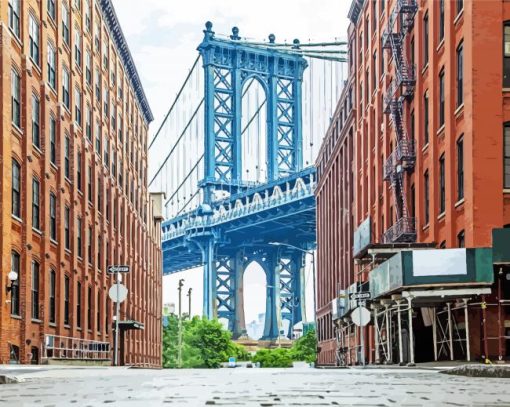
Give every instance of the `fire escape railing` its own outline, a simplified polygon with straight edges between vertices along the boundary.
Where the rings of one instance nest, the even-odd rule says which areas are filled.
[[[389,19],[387,27],[384,31],[382,41],[383,47],[391,52],[395,69],[395,75],[387,89],[384,99],[384,112],[390,116],[395,131],[396,141],[395,149],[389,155],[384,165],[383,172],[383,178],[390,183],[392,190],[395,204],[397,221],[381,236],[383,243],[416,242],[416,222],[414,218],[410,217],[408,212],[404,174],[413,171],[416,159],[415,142],[408,135],[405,117],[405,103],[413,98],[416,81],[416,70],[414,65],[408,62],[404,51],[406,35],[411,31],[418,8],[417,0],[397,0]]]

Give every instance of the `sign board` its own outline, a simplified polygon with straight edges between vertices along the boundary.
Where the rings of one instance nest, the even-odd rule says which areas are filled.
[[[111,265],[113,266],[108,266],[107,271],[109,274],[122,273],[128,273],[130,270],[128,265]]]
[[[163,315],[163,327],[166,328],[169,326],[169,319],[167,315]]]
[[[352,321],[355,325],[360,326],[365,326],[370,322],[371,318],[371,314],[369,310],[367,308],[363,307],[357,307],[352,311],[351,316]]]
[[[126,287],[120,283],[117,283],[112,286],[109,290],[109,296],[112,301],[117,302],[123,302],[127,297],[128,291]]]
[[[349,294],[349,298],[351,301],[360,300],[369,300],[371,297],[370,291],[361,291],[363,292],[355,293],[351,293]]]

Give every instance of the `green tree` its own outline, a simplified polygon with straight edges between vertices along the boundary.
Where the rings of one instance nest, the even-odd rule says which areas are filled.
[[[283,368],[292,367],[292,357],[290,349],[282,348],[277,348],[275,349],[260,349],[255,355],[252,360],[255,363],[260,363],[261,367],[268,368],[272,367],[276,367]]]
[[[298,361],[305,361],[309,363],[315,362],[316,358],[317,340],[316,335],[314,330],[310,330],[304,335],[302,337],[295,341],[291,349],[291,353],[293,360]]]

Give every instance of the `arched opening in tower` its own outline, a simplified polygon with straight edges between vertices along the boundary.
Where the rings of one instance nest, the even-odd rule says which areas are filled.
[[[247,334],[252,339],[260,339],[264,333],[267,289],[267,287],[265,271],[257,262],[253,261],[246,268],[244,273],[243,282],[244,312]]]
[[[268,133],[267,128],[267,104],[266,91],[258,78],[252,77],[246,80],[242,92],[242,104],[241,135],[240,139],[241,145],[241,170],[240,177],[242,182],[257,183],[263,183],[267,181],[268,177],[267,170],[268,170],[267,137]]]

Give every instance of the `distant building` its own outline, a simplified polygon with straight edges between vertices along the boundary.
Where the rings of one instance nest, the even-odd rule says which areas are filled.
[[[254,320],[246,325],[247,335],[248,333],[249,338],[254,339],[259,339],[262,337],[264,330],[265,318],[265,314],[261,312],[258,316],[257,320]]]
[[[130,293],[121,306],[121,363],[156,367],[161,365],[161,276],[160,215],[157,210],[157,197],[150,198],[147,188],[147,149],[148,127],[153,118],[132,58],[110,0],[74,0],[70,1],[0,0],[1,19],[0,38],[2,132],[0,147],[1,232],[0,236],[2,289],[0,315],[0,363],[40,363],[53,359],[111,359],[114,334],[112,327],[114,307],[107,294],[114,281],[107,271],[108,264],[129,264],[130,272],[122,279]]]

